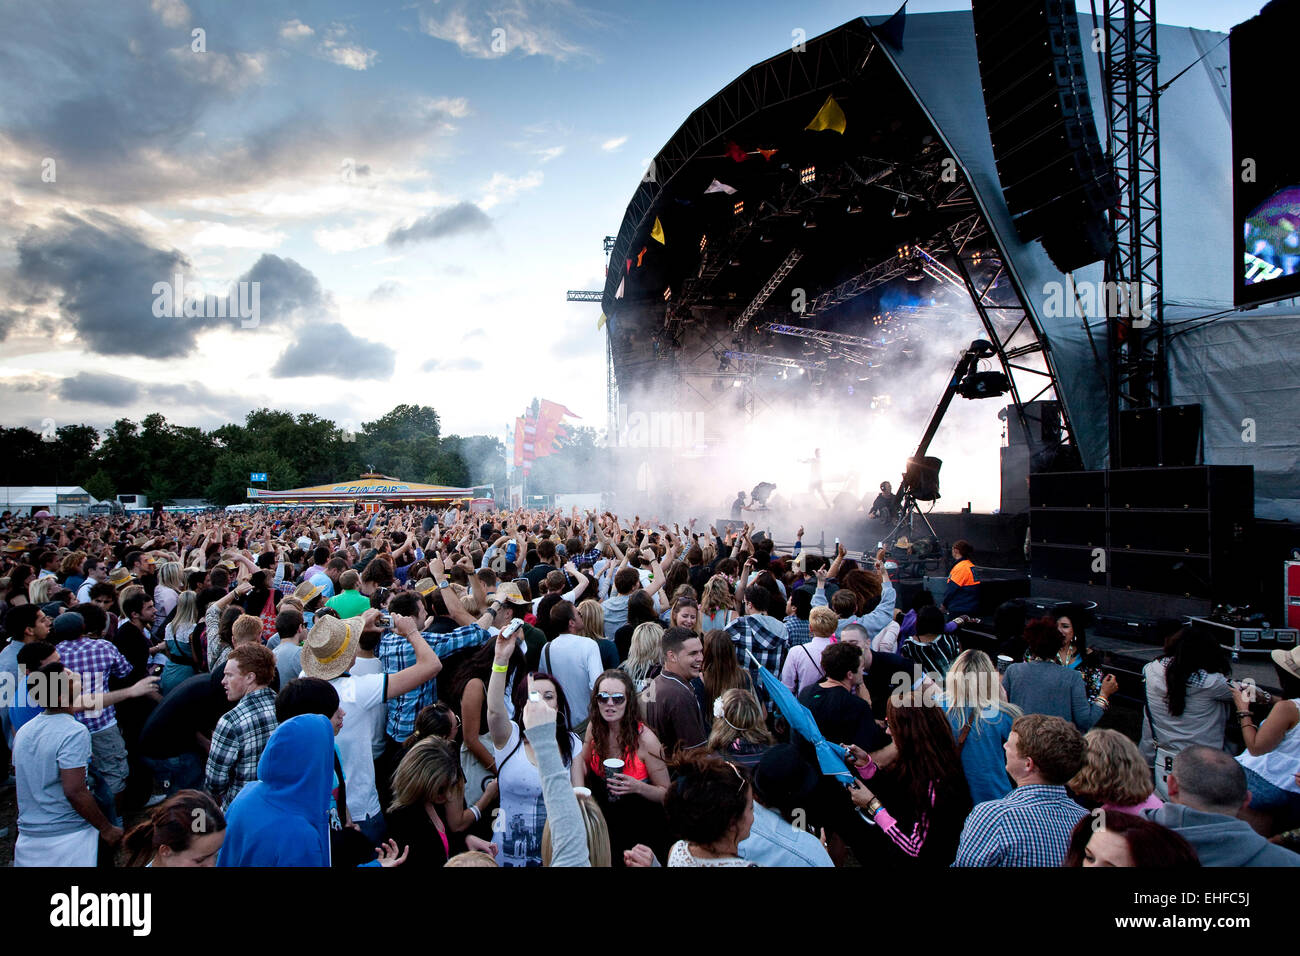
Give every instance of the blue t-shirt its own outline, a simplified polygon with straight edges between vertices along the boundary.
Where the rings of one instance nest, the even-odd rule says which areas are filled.
[[[1010,734],[1013,719],[1011,715],[1000,710],[991,716],[986,712],[978,712],[980,719],[972,722],[971,729],[961,750],[962,767],[967,780],[972,800],[975,804],[1004,797],[1015,787],[1006,770],[1006,754],[1003,747]],[[955,737],[959,736],[971,712],[969,708],[948,710],[947,715]]]
[[[3,708],[3,722],[7,745],[12,750],[14,743],[14,735],[19,728],[42,712],[40,707],[31,705],[27,692],[26,682],[19,673],[18,654],[23,645],[17,641],[11,641],[0,652],[0,672],[10,675],[7,680],[12,688],[15,703],[11,706]]]

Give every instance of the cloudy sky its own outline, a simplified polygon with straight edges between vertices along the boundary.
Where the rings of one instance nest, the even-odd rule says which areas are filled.
[[[785,0],[659,0],[586,3],[573,0],[427,0],[289,3],[259,0],[0,0],[0,348],[0,425],[109,421],[161,411],[174,422],[212,427],[260,406],[321,413],[353,428],[404,401],[433,405],[447,432],[500,434],[534,393],[560,401],[597,427],[604,426],[604,350],[597,305],[566,304],[564,290],[603,288],[602,236],[615,233],[644,167],[690,111],[753,63],[787,49],[794,29],[813,37],[857,15],[892,12],[898,0],[829,0],[792,6]],[[177,277],[201,285],[208,308],[239,304],[237,282],[258,283],[257,320],[161,314],[155,287]],[[1162,0],[1161,21],[1224,30],[1258,11],[1259,0]],[[962,8],[960,1],[913,0],[912,12]]]

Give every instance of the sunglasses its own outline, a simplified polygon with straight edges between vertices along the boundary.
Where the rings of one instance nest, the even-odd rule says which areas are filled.
[[[602,692],[598,692],[596,696],[598,701],[602,703],[611,703],[618,704],[623,703],[626,699],[626,695],[622,693],[611,694]]]

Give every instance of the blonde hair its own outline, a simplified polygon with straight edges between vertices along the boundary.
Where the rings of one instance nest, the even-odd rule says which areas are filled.
[[[1084,763],[1078,772],[1068,783],[1069,788],[1078,794],[1098,803],[1127,807],[1142,803],[1153,793],[1154,788],[1150,769],[1136,744],[1123,734],[1115,730],[1094,728],[1085,735]]]
[[[454,795],[461,780],[461,771],[457,754],[451,743],[441,738],[427,736],[414,744],[403,756],[392,778],[392,801],[389,807],[390,812],[406,806],[420,805],[428,802],[445,803]]]
[[[812,634],[817,637],[827,637],[834,635],[839,622],[839,618],[835,611],[828,607],[819,606],[811,609],[809,616],[809,627]]]
[[[589,861],[589,865],[594,868],[608,868],[612,866],[612,857],[608,827],[600,807],[591,796],[584,794],[575,794],[585,827]],[[550,821],[548,818],[543,830],[541,852],[543,866],[550,867],[552,856],[552,841]]]
[[[722,703],[722,716],[714,718],[712,728],[706,746],[710,752],[722,752],[740,738],[754,745],[771,745],[776,742],[766,728],[764,710],[754,695],[747,690],[733,688],[724,692],[719,699]]]
[[[49,602],[51,594],[62,587],[55,576],[48,576],[38,578],[32,581],[28,589],[28,597],[31,604],[42,605]]]
[[[628,657],[624,669],[639,690],[643,681],[648,680],[650,670],[653,666],[662,664],[662,654],[661,641],[664,630],[662,626],[655,622],[648,622],[638,625],[633,631],[630,643]]]
[[[710,615],[719,610],[730,610],[734,605],[734,597],[725,575],[715,574],[706,583],[700,606],[701,613]]]
[[[962,652],[953,662],[945,677],[944,705],[947,711],[970,711],[967,715],[974,731],[978,734],[982,721],[998,713],[1008,714],[1014,719],[1023,714],[1020,708],[1002,699],[1000,676],[988,655],[980,650],[971,649]]]
[[[496,868],[500,865],[487,853],[480,851],[465,851],[455,855],[445,863],[445,867],[487,867]]]
[[[197,595],[192,591],[183,591],[179,595],[174,614],[167,627],[174,635],[184,626],[197,624]]]
[[[597,600],[589,598],[581,602],[578,607],[578,611],[583,623],[583,634],[595,640],[604,638],[604,612],[601,603]]]
[[[159,583],[178,592],[184,590],[184,580],[181,566],[178,562],[167,561],[158,568],[158,579]]]

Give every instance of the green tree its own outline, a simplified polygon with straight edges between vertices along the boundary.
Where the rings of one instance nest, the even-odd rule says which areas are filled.
[[[91,496],[98,500],[111,500],[114,496],[114,487],[111,479],[103,468],[99,468],[85,480],[80,483]]]

